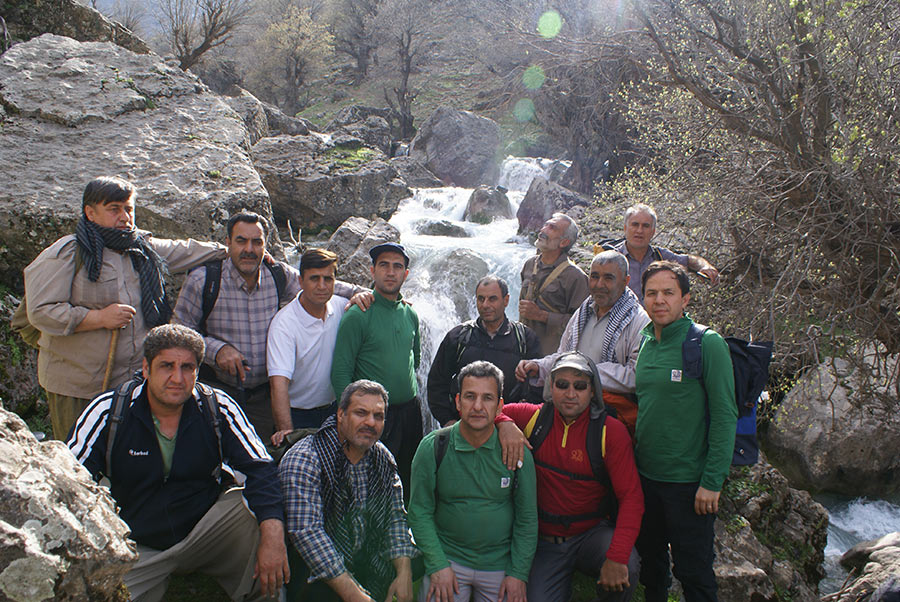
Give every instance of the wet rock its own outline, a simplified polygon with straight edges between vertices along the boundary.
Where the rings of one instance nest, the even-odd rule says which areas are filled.
[[[372,262],[368,253],[371,248],[384,242],[399,242],[400,234],[398,229],[384,220],[379,218],[371,220],[359,217],[350,217],[341,224],[324,247],[338,255],[338,275],[342,280],[363,286],[372,286],[371,270]]]
[[[410,195],[408,188],[396,177],[396,173],[381,151],[364,146],[360,140],[344,135],[331,139],[325,136],[312,134],[305,136],[275,136],[262,139],[253,146],[252,153],[254,163],[271,198],[273,213],[280,224],[290,220],[295,225],[302,224],[312,228],[337,226],[352,216],[391,218],[401,199]]]
[[[496,187],[480,186],[473,191],[468,201],[463,217],[467,221],[485,224],[490,222],[497,218],[508,219],[513,217],[512,209],[508,198],[504,191]]]
[[[850,602],[864,599],[873,602],[897,602],[900,598],[900,532],[893,532],[878,539],[859,543],[846,552],[841,559],[841,564],[848,569],[855,569],[859,576],[843,590],[836,602]]]
[[[493,121],[470,112],[440,107],[424,122],[410,145],[410,156],[419,159],[438,177],[459,186],[471,188],[481,184],[494,185],[499,174],[499,168],[496,157],[500,141],[500,127]]]
[[[120,24],[107,18],[99,12],[74,0],[5,0],[2,6],[2,15],[5,20],[10,36],[14,42],[28,40],[46,33],[69,37],[79,41],[92,42],[109,41],[138,54],[149,54],[151,51],[147,44]]]
[[[464,228],[446,220],[433,221],[431,220],[420,220],[415,226],[415,231],[419,234],[435,236],[439,236],[456,237],[460,238],[469,237],[470,235]]]
[[[5,600],[37,600],[80,601],[128,600],[121,580],[137,559],[134,543],[126,539],[130,528],[117,516],[115,503],[104,488],[96,484],[63,443],[54,441],[39,444],[19,417],[0,409],[0,562],[0,597]]]
[[[268,125],[271,135],[306,135],[315,130],[311,123],[304,119],[299,118],[286,115],[277,107],[268,103],[263,102],[262,104],[266,114]]]
[[[519,234],[534,233],[539,231],[544,222],[557,212],[565,213],[577,221],[582,219],[586,208],[591,204],[588,199],[572,191],[539,176],[533,179],[520,205],[516,215],[519,223]]]
[[[399,177],[411,188],[429,188],[442,187],[444,184],[419,161],[413,158],[406,156],[392,157],[390,161],[392,167],[397,171]]]
[[[247,129],[249,137],[250,145],[254,144],[260,139],[270,135],[269,125],[265,110],[262,103],[254,96],[245,90],[240,89],[237,95],[222,98],[226,103],[240,115]]]
[[[900,456],[895,452],[900,446],[900,416],[896,411],[895,389],[886,385],[897,372],[898,357],[878,358],[869,350],[854,358],[855,365],[844,359],[828,360],[802,377],[781,403],[766,436],[767,449],[772,458],[795,484],[813,490],[822,490],[852,495],[886,495],[900,488]]]
[[[444,257],[434,262],[430,268],[431,278],[430,286],[434,289],[448,291],[455,308],[457,319],[455,323],[463,322],[472,318],[474,307],[474,297],[472,288],[476,282],[489,273],[489,266],[478,254],[468,249],[460,248],[453,251]]]
[[[250,160],[248,132],[239,116],[195,77],[153,55],[138,55],[111,43],[80,43],[68,38],[47,34],[15,46],[0,56],[0,101],[9,113],[0,130],[0,164],[16,168],[0,170],[0,276],[8,283],[21,283],[21,270],[44,248],[61,235],[71,233],[81,210],[81,197],[85,184],[96,175],[120,175],[138,187],[136,223],[162,237],[189,237],[222,240],[228,215],[243,208],[271,217],[269,198]],[[272,248],[281,247],[276,238]]]

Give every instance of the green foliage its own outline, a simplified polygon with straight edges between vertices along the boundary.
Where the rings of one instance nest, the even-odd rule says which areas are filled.
[[[363,146],[357,148],[343,147],[336,147],[330,148],[325,152],[325,156],[329,162],[345,169],[354,169],[368,162],[378,155],[377,151]]]

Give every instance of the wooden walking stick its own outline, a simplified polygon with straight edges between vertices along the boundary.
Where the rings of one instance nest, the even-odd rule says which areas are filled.
[[[118,328],[112,331],[109,349],[106,362],[104,377],[102,383],[102,391],[106,391],[108,389],[109,383],[111,377],[117,343],[121,329]]]

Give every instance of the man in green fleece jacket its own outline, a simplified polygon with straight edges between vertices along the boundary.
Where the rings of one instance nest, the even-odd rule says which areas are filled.
[[[452,426],[430,433],[419,446],[412,464],[412,493],[409,508],[409,522],[417,545],[424,555],[426,574],[420,592],[420,600],[468,601],[473,593],[475,600],[526,602],[526,584],[537,543],[536,477],[531,453],[526,450],[522,466],[514,473],[503,464],[494,420],[502,406],[503,373],[494,365],[484,360],[467,364],[459,373],[460,392],[455,397],[460,420]],[[438,466],[435,445],[441,445],[444,451]]]
[[[693,321],[683,313],[690,299],[688,275],[684,268],[674,262],[659,261],[651,264],[643,274],[644,305],[652,321],[643,331],[646,340],[640,352],[636,367],[636,392],[638,399],[635,455],[644,493],[645,513],[636,546],[641,558],[641,577],[647,602],[665,602],[670,581],[668,547],[671,543],[675,576],[681,583],[687,602],[717,600],[717,587],[713,566],[714,524],[722,485],[729,471],[733,450],[737,411],[734,396],[733,369],[727,344],[719,334],[707,329],[702,339],[702,381],[683,376],[682,346]]]
[[[409,257],[402,246],[389,241],[373,247],[369,253],[373,261],[374,301],[365,313],[354,306],[345,313],[338,329],[331,371],[331,382],[337,399],[350,383],[360,379],[372,380],[384,386],[389,395],[389,404],[381,440],[394,456],[405,494],[408,498],[411,461],[422,436],[423,426],[417,395],[416,371],[420,361],[420,336],[418,316],[412,308],[403,302],[400,290],[408,274]]]

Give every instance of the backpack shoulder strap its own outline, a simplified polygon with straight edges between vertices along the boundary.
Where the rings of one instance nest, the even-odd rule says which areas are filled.
[[[215,305],[220,290],[223,261],[221,260],[207,262],[203,264],[206,270],[206,274],[202,294],[202,314],[196,330],[206,337],[207,333],[207,321],[211,312]]]
[[[271,263],[263,262],[269,270],[273,278],[276,288],[279,303],[279,307],[288,300],[284,299],[285,292],[287,287],[287,276],[283,265],[279,262]]]
[[[456,358],[456,365],[458,366],[464,352],[469,345],[473,332],[476,327],[474,319],[463,323],[463,330],[459,339],[458,340]]]
[[[106,452],[105,457],[105,476],[112,481],[112,452],[119,426],[124,419],[125,413],[130,407],[134,389],[140,384],[138,380],[132,379],[120,385],[114,390],[109,415],[107,419],[108,426]]]
[[[651,257],[652,257],[654,261],[660,261],[662,260],[662,256],[661,252],[658,247],[654,246],[650,246]]]
[[[218,453],[220,461],[214,469],[212,475],[217,482],[221,482],[222,461],[224,461],[223,454],[221,428],[221,423],[218,400],[215,391],[210,387],[203,383],[198,382],[195,384],[200,394],[200,400],[203,411],[207,416],[214,430],[217,441]]]
[[[532,446],[532,452],[535,453],[546,438],[552,428],[554,418],[553,403],[545,402],[540,409],[536,411],[526,426],[525,434]]]
[[[692,323],[689,328],[685,339],[682,345],[682,372],[684,377],[702,380],[702,338],[709,327],[696,323]]]
[[[521,322],[515,321],[511,322],[513,328],[514,334],[516,338],[518,349],[520,359],[525,359],[527,351],[527,344],[524,326]]]

